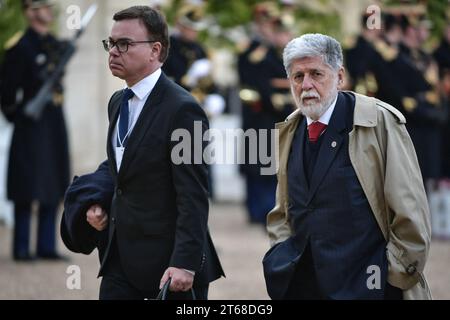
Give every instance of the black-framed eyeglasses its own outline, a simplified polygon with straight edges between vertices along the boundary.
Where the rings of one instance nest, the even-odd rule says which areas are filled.
[[[124,39],[120,39],[116,41],[114,41],[110,39],[104,39],[106,40],[102,40],[103,46],[105,50],[105,51],[109,52],[114,46],[116,46],[119,52],[122,53],[126,53],[128,50],[129,45],[131,45],[141,43],[150,43],[157,42],[156,40],[136,41],[131,41]]]

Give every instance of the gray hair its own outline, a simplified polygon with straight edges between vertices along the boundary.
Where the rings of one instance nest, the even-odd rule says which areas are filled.
[[[290,41],[286,46],[283,53],[283,61],[286,72],[289,77],[290,73],[290,68],[293,61],[294,60],[307,57],[314,57],[318,56],[322,57],[323,61],[333,69],[337,71],[343,64],[343,57],[341,45],[338,41],[331,37],[326,35],[316,33],[314,34],[305,34]]]

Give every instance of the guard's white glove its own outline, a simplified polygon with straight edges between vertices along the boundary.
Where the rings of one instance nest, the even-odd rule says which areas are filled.
[[[215,116],[220,114],[224,111],[225,107],[225,101],[223,97],[221,95],[217,94],[210,94],[205,97],[205,99],[203,105],[203,107],[207,113],[207,114],[211,116]]]
[[[195,87],[200,79],[209,75],[212,67],[210,62],[208,59],[204,58],[205,59],[200,59],[195,61],[191,66],[188,71],[186,75],[186,84],[190,87]]]

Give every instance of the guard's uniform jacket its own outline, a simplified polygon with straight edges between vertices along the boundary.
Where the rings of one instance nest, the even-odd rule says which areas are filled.
[[[66,127],[63,115],[62,105],[63,101],[63,89],[60,81],[55,87],[52,94],[52,100],[45,108],[40,119],[36,121],[29,118],[24,114],[24,107],[37,93],[56,66],[65,44],[50,35],[42,36],[29,28],[20,40],[7,51],[2,66],[1,106],[4,116],[15,125],[11,143],[9,158],[7,190],[8,198],[14,202],[29,203],[34,200],[47,204],[56,204],[63,196],[69,181],[69,160]]]

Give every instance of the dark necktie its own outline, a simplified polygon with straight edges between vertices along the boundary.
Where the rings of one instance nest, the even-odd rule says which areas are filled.
[[[129,115],[129,111],[128,100],[132,98],[134,94],[132,90],[128,88],[126,88],[123,92],[120,108],[119,128],[118,132],[119,138],[120,140],[118,146],[119,146],[121,141],[121,146],[125,146],[126,144],[127,135],[128,131]]]
[[[308,125],[308,133],[309,141],[314,143],[318,140],[320,136],[327,126],[327,125],[317,121],[316,121]]]

